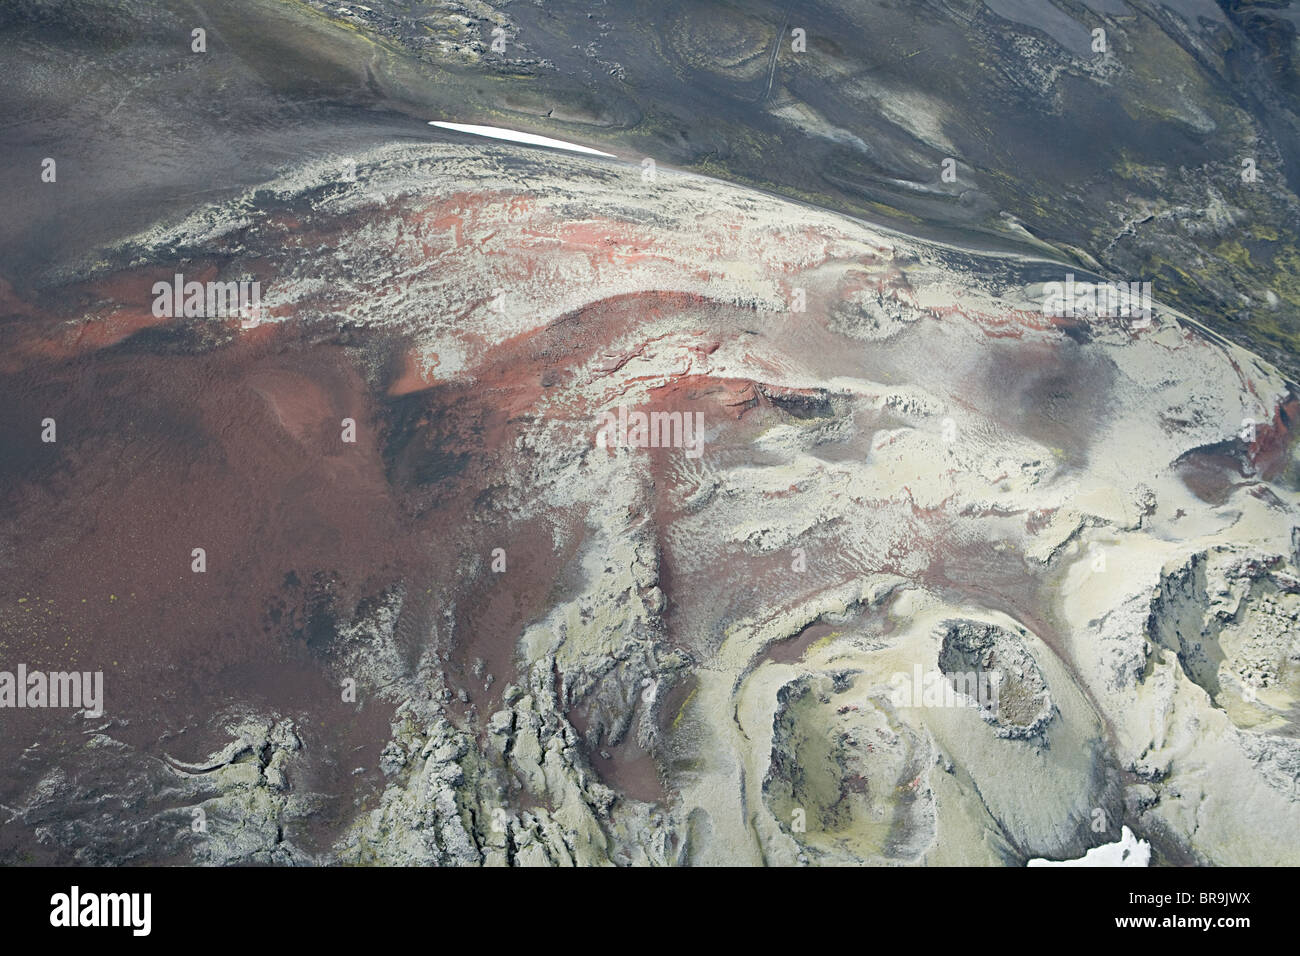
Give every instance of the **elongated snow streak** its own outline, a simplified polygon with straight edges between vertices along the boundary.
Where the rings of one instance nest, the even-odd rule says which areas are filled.
[[[551,138],[497,127],[430,121],[429,125],[451,130],[503,140],[566,150],[613,158],[612,154],[588,147]]]

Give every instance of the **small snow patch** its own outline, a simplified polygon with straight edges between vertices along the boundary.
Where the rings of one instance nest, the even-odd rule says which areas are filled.
[[[1130,866],[1137,867],[1145,867],[1149,865],[1151,847],[1148,842],[1137,839],[1127,826],[1123,826],[1121,840],[1115,843],[1107,844],[1088,850],[1084,857],[1072,860],[1054,861],[1037,858],[1029,860],[1027,865],[1031,867],[1056,867],[1061,866],[1102,867]]]

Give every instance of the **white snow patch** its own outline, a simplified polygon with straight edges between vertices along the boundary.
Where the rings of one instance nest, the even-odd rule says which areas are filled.
[[[1038,858],[1029,860],[1027,865],[1031,867],[1114,867],[1121,866],[1144,867],[1149,865],[1151,847],[1148,842],[1137,839],[1127,826],[1123,826],[1121,839],[1117,842],[1096,847],[1087,851],[1084,857],[1072,860],[1054,861]]]
[[[555,148],[611,158],[615,155],[592,148],[547,137],[496,127],[435,121],[430,121],[429,124],[440,128],[514,142]]]

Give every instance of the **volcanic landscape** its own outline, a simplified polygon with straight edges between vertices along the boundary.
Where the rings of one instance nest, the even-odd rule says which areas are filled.
[[[1095,282],[1112,272],[1004,241],[976,243],[880,221],[624,149],[608,159],[433,130],[421,119],[376,110],[345,124],[347,143],[282,156],[211,195],[147,212],[134,189],[114,189],[116,235],[96,224],[79,246],[73,207],[51,213],[48,237],[70,237],[46,270],[8,255],[0,289],[0,669],[103,672],[104,712],[0,709],[0,862],[13,863],[548,865],[858,864],[1003,865],[1072,859],[1136,833],[1156,864],[1300,864],[1300,493],[1296,437],[1300,398],[1287,373],[1210,319],[1157,297],[1150,318],[1045,315],[1044,287],[1069,275]],[[256,307],[220,315],[159,315],[157,289],[180,274],[187,283],[259,283]],[[941,706],[897,694],[913,676],[998,673],[999,707]],[[656,422],[653,442],[601,429],[618,410]],[[681,421],[701,422],[698,446],[679,440]]]

